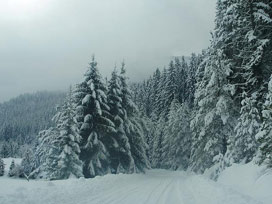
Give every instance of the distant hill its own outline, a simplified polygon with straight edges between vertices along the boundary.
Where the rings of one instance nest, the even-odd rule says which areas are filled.
[[[55,109],[57,105],[62,103],[65,97],[65,93],[61,92],[52,92],[45,91],[32,94],[24,94],[10,100],[8,102],[0,103],[0,155],[4,145],[13,143],[16,146],[20,147],[24,145],[30,144],[36,141],[37,135],[39,131],[44,129],[50,126],[52,122],[51,119],[55,113]],[[16,156],[16,147],[10,154],[9,156]]]

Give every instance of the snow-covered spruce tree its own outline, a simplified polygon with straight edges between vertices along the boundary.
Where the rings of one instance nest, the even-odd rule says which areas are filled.
[[[173,137],[177,137],[176,136],[173,129],[174,123],[177,116],[177,111],[181,106],[181,105],[177,99],[175,97],[174,99],[171,103],[169,111],[167,117],[167,121],[165,121],[165,126],[163,130],[163,135],[161,143],[161,156],[160,161],[161,159],[161,167],[168,169],[172,167],[173,161],[174,160],[172,152],[170,154],[171,149],[169,149],[173,144]]]
[[[181,104],[182,103],[185,102],[186,98],[189,98],[186,96],[187,90],[187,83],[188,65],[186,61],[185,60],[184,55],[181,60],[180,62],[179,58],[175,58],[175,65],[177,72],[176,76],[177,90],[177,98]]]
[[[220,49],[217,48],[217,39],[213,39],[213,43],[208,52],[207,58],[199,68],[200,70],[204,65],[204,70],[203,77],[197,83],[197,88],[195,96],[196,114],[191,123],[191,127],[193,134],[191,158],[190,159],[190,168],[194,171],[202,173],[208,168],[212,167],[215,163],[214,158],[220,154],[224,155],[227,148],[227,141],[232,132],[235,121],[234,114],[235,111],[232,105],[233,103],[229,89],[227,77],[230,75],[230,69],[228,65],[228,61],[224,60],[224,57]]]
[[[30,149],[26,151],[24,156],[21,162],[21,171],[22,169],[21,175],[18,176],[22,177],[27,177],[28,180],[28,177],[34,169],[34,155],[32,151],[32,149],[31,151]]]
[[[153,145],[153,150],[152,155],[151,164],[153,168],[161,168],[164,166],[163,163],[162,159],[163,157],[163,147],[165,131],[166,121],[165,123],[165,118],[161,117],[160,117],[155,126]]]
[[[155,109],[156,103],[156,99],[155,101],[158,91],[159,93],[158,86],[158,85],[160,77],[160,73],[159,69],[157,69],[153,76],[145,82],[136,84],[137,85],[133,84],[131,87],[132,93],[132,99],[135,103],[137,106],[139,110],[139,116],[141,119],[139,122],[142,127],[145,141],[147,143],[148,147],[146,151],[147,156],[150,162],[152,161],[152,156],[154,139],[155,125],[157,119],[156,108]]]
[[[152,90],[150,94],[152,107],[152,112],[151,117],[153,122],[157,121],[157,115],[156,110],[158,110],[158,108],[156,106],[158,105],[156,101],[158,96],[160,92],[159,85],[161,77],[161,73],[159,69],[157,68],[154,74],[153,73],[152,84]]]
[[[167,117],[168,113],[169,112],[171,103],[178,95],[177,80],[176,82],[177,71],[173,61],[171,61],[167,70],[167,74],[165,84],[165,88],[164,93],[162,97],[165,97],[163,98],[164,104],[164,117],[168,118]]]
[[[2,145],[1,149],[0,154],[1,157],[5,158],[9,157],[10,153],[9,151],[10,151],[8,146],[6,142],[5,141]]]
[[[111,78],[109,82],[108,95],[107,93],[108,99],[108,104],[110,108],[109,112],[112,120],[115,123],[116,133],[111,134],[113,142],[109,147],[109,150],[111,163],[112,173],[131,173],[134,162],[131,153],[130,147],[129,140],[125,132],[124,127],[125,111],[122,105],[122,97],[121,92],[120,79],[117,74],[117,70],[113,70]]]
[[[240,36],[239,45],[234,46],[238,51],[236,55],[238,59],[234,60],[241,63],[236,66],[236,76],[240,76],[240,81],[238,77],[234,77],[236,89],[241,91],[236,91],[236,94],[241,101],[241,115],[239,120],[240,122],[236,128],[236,136],[234,139],[232,147],[233,151],[234,162],[241,162],[239,161],[249,162],[256,153],[258,145],[254,136],[258,131],[262,119],[260,114],[265,100],[267,89],[266,87],[272,71],[270,67],[272,66],[271,53],[272,42],[271,44],[272,29],[270,25],[272,21],[272,2],[264,0],[251,0],[253,1],[238,0],[235,11],[240,23],[236,29],[236,36]]]
[[[271,16],[271,7],[268,5],[270,1],[264,1],[254,0],[250,1],[244,0],[231,0],[227,1],[223,0],[218,0],[217,4],[216,25],[214,36],[217,40],[216,47],[212,46],[214,48],[220,49],[223,54],[225,63],[226,62],[229,69],[229,73],[227,79],[229,85],[225,86],[232,92],[233,104],[232,102],[233,111],[232,118],[237,118],[238,114],[236,113],[241,107],[241,113],[244,112],[239,120],[244,121],[247,108],[243,107],[247,104],[253,105],[254,112],[257,113],[262,105],[264,86],[267,80],[266,78],[271,75],[271,69],[268,68],[272,61],[267,58],[271,44],[269,40],[271,29],[268,25],[271,20],[269,20],[269,16]],[[258,114],[253,116],[253,122],[247,121],[248,125],[243,124],[240,122],[236,129],[236,133],[231,135],[228,139],[228,149],[225,155],[223,155],[216,157],[214,162],[218,162],[218,158],[223,165],[229,165],[233,162],[241,160],[240,156],[235,154],[241,154],[244,150],[242,146],[238,150],[237,140],[236,136],[251,131],[247,129],[249,124],[254,124],[254,120],[259,120]],[[249,141],[244,141],[256,151],[256,145],[251,146],[251,144],[255,137],[249,137],[253,139]],[[252,159],[249,152],[248,158],[244,158],[245,160]],[[248,97],[243,97],[243,92],[247,93]],[[245,129],[243,129],[243,125],[245,125]]]
[[[252,97],[248,97],[246,93],[243,94],[244,99],[242,101],[242,106],[240,114],[241,114],[236,127],[235,128],[235,133],[236,133],[234,141],[233,154],[234,162],[246,162],[246,163],[251,161],[255,155],[258,148],[257,142],[255,138],[255,136],[258,132],[260,128],[260,122],[261,118],[260,118],[258,109],[256,107],[257,99],[256,101],[257,96],[255,95],[250,96]]]
[[[242,75],[245,80],[247,90],[251,90],[254,86],[253,91],[260,89],[260,86],[262,86],[263,82],[268,82],[271,71],[267,66],[271,65],[271,61],[270,57],[272,52],[271,49],[272,45],[271,40],[272,34],[271,22],[272,24],[272,5],[271,1],[267,0],[253,0],[249,1],[245,0],[238,0],[237,12],[242,23],[238,28],[238,34],[246,38],[243,42],[243,48],[240,53],[242,59],[241,68]]]
[[[0,176],[3,176],[4,174],[4,170],[5,166],[4,162],[2,158],[0,158]]]
[[[269,56],[271,55],[271,26],[268,25],[272,23],[271,16],[271,1],[267,0],[230,0],[228,1],[218,0],[217,6],[216,27],[216,35],[221,37],[221,48],[224,54],[230,63],[232,72],[229,78],[230,82],[234,88],[234,92],[233,96],[237,107],[240,106],[242,99],[243,101],[242,93],[246,91],[248,95],[258,92],[258,102],[264,101],[263,89],[263,85],[268,82],[272,70],[269,68],[271,64],[271,60]],[[258,104],[260,110],[262,103]]]
[[[8,176],[11,177],[15,176],[16,172],[15,174],[15,163],[14,159],[13,159],[10,165],[9,169]]]
[[[266,101],[265,101],[262,113],[263,121],[261,128],[261,130],[256,136],[260,145],[259,149],[258,162],[260,164],[264,164],[268,166],[270,168],[272,168],[272,147],[271,149],[272,143],[272,77],[271,75],[270,80],[270,81],[268,85],[268,92],[266,96]]]
[[[155,119],[158,121],[161,115],[165,115],[165,86],[167,78],[167,70],[164,68],[162,73],[161,73],[158,86],[158,91],[155,100],[154,114],[155,114],[157,118]]]
[[[53,142],[57,136],[58,135],[58,131],[56,127],[51,127],[46,130],[40,131],[38,135],[38,144],[35,150],[34,157],[34,168],[35,170],[31,173],[30,178],[36,178],[41,177],[45,178],[46,176],[46,172],[53,171],[57,170],[57,163],[54,161],[57,161],[57,158],[56,158],[58,150],[58,147],[54,146]]]
[[[38,176],[44,177],[48,179],[56,179],[54,173],[55,172],[57,172],[59,167],[58,164],[58,157],[60,153],[60,150],[57,142],[56,141],[58,140],[56,140],[59,134],[59,132],[57,128],[55,128],[55,130],[51,132],[50,133],[50,140],[49,144],[48,151],[49,152],[45,153],[45,161],[42,167],[38,173]]]
[[[140,123],[143,129],[144,137],[146,143],[147,143],[148,147],[146,151],[147,156],[149,160],[150,161],[151,161],[153,149],[154,132],[155,128],[154,122],[156,121],[155,106],[155,101],[154,96],[155,98],[154,90],[154,86],[155,78],[150,78],[148,81],[149,86],[146,90],[146,88],[141,88],[147,83],[135,83],[130,86],[132,98],[132,101],[135,102],[136,106],[138,107],[139,113],[139,117],[141,118]],[[147,100],[150,104],[149,105],[151,114],[148,118],[147,113],[148,111],[144,107],[147,102]],[[149,99],[144,99],[149,93]]]
[[[66,179],[70,177],[79,177],[83,176],[82,171],[82,163],[79,159],[80,150],[79,145],[81,137],[78,132],[75,120],[75,110],[72,96],[72,92],[71,87],[68,95],[63,105],[55,116],[54,119],[56,123],[56,127],[58,131],[57,135],[52,142],[55,148],[57,148],[57,152],[52,151],[53,154],[57,153],[57,155],[54,155],[56,161],[52,162],[57,164],[56,168],[51,171],[47,172],[48,174],[48,178],[53,179]]]
[[[181,104],[175,99],[174,99],[171,104],[170,112],[169,113],[167,125],[165,129],[165,139],[163,142],[163,154],[164,152],[163,160],[164,166],[171,169],[175,170],[180,169],[185,170],[188,168],[190,156],[191,144],[190,115],[190,110],[188,104],[185,103]]]
[[[124,110],[124,127],[125,133],[128,137],[132,156],[134,161],[134,172],[144,172],[145,170],[146,169],[150,167],[148,159],[146,153],[147,148],[148,148],[146,143],[144,137],[143,129],[141,125],[141,118],[139,117],[139,113],[137,108],[131,98],[131,93],[127,83],[127,80],[125,68],[125,64],[123,62],[121,69],[120,79],[121,85],[121,92],[122,106]]]
[[[144,104],[143,102],[144,107],[144,111],[143,113],[148,117],[150,117],[153,111],[153,107],[152,104],[153,102],[151,97],[152,87],[152,78],[149,78],[144,84],[143,88],[144,88],[143,92],[144,96],[143,94],[144,102],[143,100]],[[142,112],[141,109],[138,111]]]
[[[75,112],[75,117],[77,124],[78,129],[80,129],[84,121],[84,113],[82,105],[82,101],[86,94],[87,84],[83,82],[79,84],[76,84],[73,89],[73,96],[74,106],[76,107]]]
[[[186,100],[189,106],[192,107],[194,102],[194,97],[196,86],[195,88],[196,82],[196,71],[199,65],[199,61],[200,61],[198,56],[194,53],[192,53],[190,60],[190,62],[187,70],[186,70],[187,72],[185,80],[186,80],[186,92],[185,97],[186,95]]]
[[[148,146],[147,150],[146,148],[146,153],[150,163],[151,163],[152,159],[153,147],[154,143],[155,129],[155,123],[151,120],[153,119],[149,118],[143,114],[140,114],[140,119],[141,117],[140,123],[143,129],[144,137],[145,137],[145,141]]]
[[[80,128],[79,133],[82,138],[80,146],[81,150],[80,158],[83,162],[83,172],[84,176],[88,178],[93,177],[97,175],[102,175],[106,174],[110,172],[110,165],[109,154],[107,148],[112,142],[110,135],[116,133],[115,129],[114,124],[110,119],[109,108],[107,104],[107,97],[106,95],[107,89],[101,77],[97,68],[97,63],[93,57],[88,69],[85,75],[85,79],[80,85],[80,90],[84,92],[82,93],[84,96],[80,104],[77,105],[77,112],[80,113],[80,117],[78,117],[83,119],[82,124]]]

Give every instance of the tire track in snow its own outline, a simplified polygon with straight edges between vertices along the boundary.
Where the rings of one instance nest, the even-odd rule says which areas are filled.
[[[137,183],[127,181],[124,183],[119,184],[115,189],[109,190],[108,189],[101,195],[96,196],[95,201],[93,199],[92,202],[96,202],[98,204],[104,204],[125,203],[121,201],[125,201],[127,197],[128,198],[134,193],[141,190],[144,186],[148,186],[145,184],[148,184],[148,179],[141,178]],[[128,183],[129,183],[129,185],[125,185]],[[107,196],[104,195],[107,194]],[[120,186],[121,184],[121,188]]]
[[[156,203],[165,204],[170,204],[168,203],[175,204],[183,204],[183,200],[178,197],[180,196],[177,196],[176,185],[176,178],[172,178],[169,182],[165,187],[162,192],[161,196],[158,199]]]
[[[128,195],[132,192],[133,192],[138,188],[139,188],[138,186],[131,189],[130,188],[132,187],[125,186],[121,188],[119,186],[117,190],[104,190],[106,191],[102,193],[104,194],[100,194],[94,198],[91,199],[91,203],[104,204],[112,204],[116,199],[117,201],[119,196],[123,194],[128,194]],[[82,204],[84,204],[87,202],[82,202]],[[141,186],[140,183],[139,186]],[[131,190],[128,190],[129,189]]]
[[[157,190],[158,192],[158,188],[162,185],[162,180],[160,180],[159,184],[155,186],[156,187],[152,189],[152,190],[148,195],[147,200],[146,198],[144,204],[149,204],[149,202],[151,199],[153,195]]]
[[[194,194],[190,191],[189,190],[187,183],[187,178],[183,178],[183,182],[181,179],[178,179],[177,184],[177,189],[179,189],[179,191],[177,192],[180,197],[183,201],[183,203],[188,204],[196,204],[195,197],[194,199]],[[183,185],[182,187],[181,182],[181,180]]]

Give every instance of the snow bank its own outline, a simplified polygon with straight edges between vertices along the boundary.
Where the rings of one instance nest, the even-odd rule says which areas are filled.
[[[236,164],[224,170],[221,174],[218,179],[218,183],[230,187],[238,192],[240,192],[246,195],[249,195],[259,201],[265,204],[272,204],[272,170],[268,170],[264,167],[260,167],[253,162],[246,164]]]

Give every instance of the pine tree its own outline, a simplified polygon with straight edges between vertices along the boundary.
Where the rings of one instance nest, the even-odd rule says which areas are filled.
[[[130,147],[129,140],[125,132],[124,127],[125,111],[122,105],[122,98],[121,91],[120,80],[117,74],[116,70],[114,70],[110,79],[109,84],[108,98],[108,102],[110,109],[110,113],[116,129],[116,133],[112,137],[113,142],[111,146],[109,147],[111,163],[111,167],[113,168],[113,173],[117,173],[121,172],[124,173],[128,173],[132,171],[133,159],[131,153]]]
[[[236,135],[234,141],[235,141],[233,149],[234,158],[235,162],[242,162],[242,161],[246,162],[246,163],[251,161],[255,155],[258,147],[255,137],[260,128],[260,119],[258,110],[256,107],[256,95],[252,95],[250,98],[246,96],[246,93],[244,93],[244,98],[242,101],[241,115],[235,128]]]
[[[256,139],[258,139],[258,143],[260,144],[259,151],[260,149],[259,160],[259,164],[264,164],[268,166],[270,168],[272,168],[272,151],[271,147],[272,143],[272,97],[272,77],[271,75],[270,80],[270,81],[268,85],[268,92],[266,96],[266,101],[265,101],[262,113],[263,121],[261,128],[261,131],[256,135]]]
[[[5,158],[9,157],[9,153],[10,155],[9,150],[7,143],[3,143],[0,154],[3,158]]]
[[[0,176],[3,176],[4,174],[4,169],[5,165],[3,160],[4,159],[0,158]]]
[[[161,115],[165,115],[165,86],[167,78],[167,71],[168,70],[164,69],[160,77],[159,83],[158,86],[158,90],[155,101],[156,101],[155,106],[155,115],[158,117],[156,118],[158,121]]]
[[[165,156],[163,156],[164,161],[163,162],[165,167],[175,170],[180,169],[185,170],[188,168],[190,156],[191,144],[190,118],[190,110],[188,104],[185,103],[181,105],[176,99],[172,102],[169,114],[169,120],[166,127],[165,134],[165,138],[164,145],[163,149]]]
[[[57,162],[56,164],[57,159],[58,147],[55,146],[54,142],[58,134],[58,131],[56,127],[51,127],[46,130],[40,131],[38,137],[38,144],[35,150],[34,164],[34,168],[35,170],[31,173],[31,177],[33,178],[42,177],[46,177],[46,173],[51,171],[52,172],[57,171]]]
[[[144,82],[142,88],[143,88],[142,92],[143,90],[143,106],[144,108],[142,112],[141,108],[139,111],[148,117],[151,117],[153,110],[152,102],[153,102],[151,97],[152,85],[152,78],[150,78]]]
[[[115,133],[114,123],[110,119],[109,108],[107,104],[107,97],[106,95],[107,89],[98,71],[97,67],[97,63],[93,57],[87,72],[85,75],[85,79],[81,86],[80,90],[84,92],[84,97],[82,100],[82,104],[78,104],[77,109],[81,114],[79,115],[83,120],[80,129],[79,133],[82,138],[81,143],[81,151],[80,158],[83,162],[83,173],[86,178],[93,177],[97,175],[102,175],[106,174],[110,172],[110,167],[109,154],[106,146],[111,144],[110,138],[109,134]]]
[[[158,118],[157,119],[158,114],[155,112],[160,108],[156,106],[159,104],[157,104],[157,100],[160,92],[159,86],[161,77],[161,73],[159,69],[157,68],[154,74],[153,73],[152,84],[152,89],[151,93],[149,93],[151,98],[152,112],[152,113],[151,117],[153,122],[157,120]]]
[[[163,157],[163,147],[165,131],[166,122],[164,118],[163,117],[159,117],[161,118],[157,121],[155,128],[155,134],[153,147],[152,158],[151,163],[153,168],[161,168],[164,166],[163,163],[162,159]]]
[[[254,136],[258,128],[260,121],[259,113],[262,106],[262,101],[264,101],[265,86],[268,77],[271,73],[271,69],[267,69],[267,64],[271,64],[271,60],[267,60],[267,56],[271,45],[269,38],[270,29],[268,25],[271,20],[271,8],[268,1],[258,1],[234,0],[226,1],[218,0],[217,5],[216,21],[216,26],[213,38],[218,39],[216,45],[220,49],[229,68],[227,79],[228,83],[226,87],[231,91],[233,101],[232,106],[233,114],[231,114],[235,122],[238,117],[238,110],[241,108],[239,122],[235,129],[236,134],[229,134],[227,151],[225,155],[218,157],[225,166],[229,166],[234,162],[239,162],[243,160],[247,162],[251,160],[255,153],[257,146]]]
[[[187,71],[187,75],[185,79],[186,83],[186,98],[189,106],[191,107],[193,106],[195,90],[196,88],[195,86],[196,82],[196,71],[199,65],[199,59],[195,53],[192,53],[190,60],[190,63],[186,71]]]
[[[57,161],[52,162],[57,164],[57,169],[53,169],[55,170],[47,173],[50,179],[66,179],[72,176],[75,177],[79,177],[83,176],[82,171],[82,163],[79,159],[79,155],[80,151],[79,147],[80,139],[81,139],[77,132],[78,132],[75,120],[74,118],[75,114],[75,110],[72,96],[72,92],[71,87],[68,95],[64,104],[59,111],[55,116],[56,126],[58,130],[58,134],[55,139],[52,143],[58,148],[58,154],[54,155]]]
[[[227,149],[227,141],[231,134],[235,123],[235,109],[232,105],[233,103],[229,89],[227,77],[229,76],[230,71],[228,61],[224,59],[224,56],[221,51],[217,48],[218,44],[217,39],[214,39],[212,46],[209,50],[208,59],[204,60],[205,66],[204,76],[197,84],[197,88],[195,102],[197,110],[194,118],[191,123],[193,134],[192,148],[190,165],[192,170],[199,172],[203,172],[215,164],[214,157],[220,154],[224,155]]]
[[[272,23],[272,19],[271,14],[272,14],[271,1],[261,0],[251,0],[253,1],[240,0],[238,3],[238,11],[236,11],[240,14],[240,18],[243,20],[243,24],[239,29],[239,33],[245,36],[246,41],[244,41],[243,48],[240,54],[244,60],[241,65],[243,77],[246,81],[247,86],[247,90],[251,90],[254,86],[253,92],[254,91],[259,88],[264,81],[268,81],[271,73],[263,64],[267,59],[267,54],[270,55],[271,53],[271,38],[272,34],[271,33],[272,29],[269,25]]]
[[[148,159],[146,154],[147,144],[145,143],[143,129],[141,125],[141,118],[139,117],[139,113],[137,108],[131,98],[131,93],[127,83],[127,78],[125,74],[126,73],[125,69],[125,65],[123,62],[121,69],[120,79],[121,85],[121,91],[122,107],[124,107],[124,129],[127,136],[128,137],[132,156],[134,161],[134,172],[144,172],[146,168],[149,168],[149,164]]]
[[[87,84],[84,80],[84,82],[75,85],[73,91],[73,101],[76,108],[75,113],[75,117],[77,124],[77,128],[80,129],[84,122],[84,107],[82,105],[82,101],[86,95],[87,91]]]
[[[152,119],[151,119],[144,115],[140,115],[141,120],[140,121],[141,126],[142,126],[145,139],[145,141],[148,147],[147,146],[146,153],[149,161],[151,164],[152,158],[152,156],[154,144],[155,129],[155,125]]]
[[[259,101],[263,101],[264,97],[262,93],[263,84],[268,82],[271,70],[267,68],[267,64],[271,64],[271,60],[267,57],[271,54],[271,27],[267,26],[272,22],[271,15],[271,2],[264,0],[253,0],[249,1],[245,0],[235,0],[225,1],[219,0],[217,4],[217,11],[215,35],[221,38],[221,48],[224,54],[229,61],[232,73],[231,73],[229,78],[232,85],[233,86],[234,98],[236,104],[238,107],[243,99],[242,95],[244,91],[251,95],[252,93],[259,92],[258,94],[260,98]]]
[[[181,104],[182,103],[186,101],[185,100],[189,97],[185,95],[189,92],[187,90],[188,84],[187,86],[188,69],[188,65],[186,61],[185,60],[184,55],[181,59],[181,63],[179,59],[180,58],[175,58],[175,67],[177,71],[176,77],[177,87],[177,98]]]
[[[43,153],[44,157],[44,161],[45,160],[40,169],[36,170],[39,171],[41,171],[36,173],[40,174],[44,175],[45,178],[50,179],[57,179],[55,173],[56,172],[58,172],[59,167],[58,165],[60,150],[57,140],[57,139],[59,135],[59,131],[55,126],[54,130],[49,132],[49,140],[48,147],[43,149],[44,150],[46,150],[47,148],[48,152],[47,153]]]
[[[167,73],[165,84],[165,90],[163,95],[164,105],[164,116],[167,118],[168,113],[170,108],[171,102],[178,96],[177,81],[176,82],[177,71],[173,61],[171,61],[168,68]]]
[[[13,159],[12,161],[9,168],[8,176],[11,177],[15,176],[15,172],[16,174],[15,169],[15,162]]]
[[[28,180],[28,177],[34,169],[34,156],[32,151],[31,150],[27,150],[25,153],[25,154],[21,162],[22,174],[21,173],[20,177],[27,177]]]

